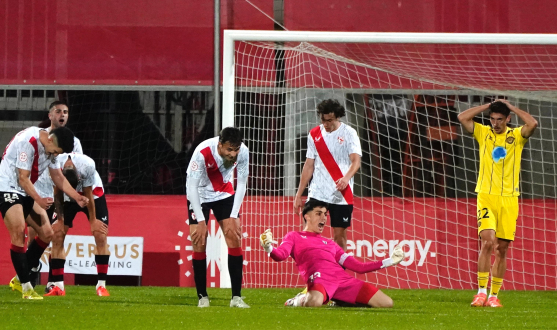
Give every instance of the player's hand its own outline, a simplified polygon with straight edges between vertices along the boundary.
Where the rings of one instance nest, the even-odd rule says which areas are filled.
[[[392,265],[396,265],[402,261],[404,260],[405,256],[404,250],[402,248],[402,243],[399,243],[399,244],[395,246],[392,253],[390,257],[392,261]]]
[[[267,253],[271,253],[273,249],[272,242],[273,244],[273,239],[271,230],[269,229],[268,228],[265,232],[260,235],[260,243],[263,248]]]
[[[303,205],[303,204],[301,196],[295,196],[294,203],[294,213],[300,215],[301,213],[301,209]]]
[[[345,190],[349,183],[349,179],[345,178],[347,177],[342,177],[342,178],[338,180],[335,182],[336,186],[336,189],[339,191],[341,191]]]
[[[46,210],[50,208],[54,201],[54,199],[49,197],[45,198],[40,198],[39,200],[35,201],[41,208]]]
[[[58,220],[56,220],[52,225],[53,232],[55,233],[60,232],[64,232],[64,221]]]
[[[196,229],[191,235],[192,243],[195,245],[205,245],[205,241],[207,234],[207,228],[206,221],[198,221],[198,223],[196,227]]]
[[[108,226],[104,223],[101,221],[97,219],[94,220],[94,221],[90,223],[91,233],[94,234],[96,233],[94,232],[98,232],[102,234],[107,235],[108,233]]]
[[[81,195],[75,200],[81,208],[86,207],[89,202],[89,199],[86,197]]]

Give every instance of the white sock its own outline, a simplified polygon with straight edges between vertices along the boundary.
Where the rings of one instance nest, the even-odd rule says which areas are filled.
[[[484,293],[482,294],[487,294],[487,288],[481,288],[478,290],[478,294]]]
[[[492,295],[490,294],[488,298],[488,299],[494,297],[498,298],[496,297],[498,296]]]
[[[15,277],[19,282],[19,278],[17,274]]]
[[[96,290],[97,289],[100,287],[105,287],[106,289],[106,281],[102,280],[99,280],[96,286]]]
[[[47,282],[46,287],[50,287],[54,285],[54,282]]]
[[[22,291],[26,291],[33,290],[33,288],[30,282],[25,282],[27,283],[22,283]]]
[[[64,291],[64,282],[62,281],[57,281],[59,282],[54,282],[54,285],[58,287],[63,291]]]

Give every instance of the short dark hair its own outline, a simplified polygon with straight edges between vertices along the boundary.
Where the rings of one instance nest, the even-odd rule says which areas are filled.
[[[52,108],[58,105],[66,105],[64,106],[68,107],[66,103],[62,101],[55,101],[53,102],[49,105],[48,110],[50,112]]]
[[[79,180],[76,168],[68,167],[63,169],[63,174],[66,178],[70,184],[75,190],[77,186],[79,181]]]
[[[74,135],[72,131],[68,128],[66,127],[60,127],[51,131],[50,134],[52,134],[56,137],[57,145],[58,147],[62,148],[63,152],[66,153],[70,153],[73,151],[74,147]]]
[[[335,117],[336,118],[340,118],[345,116],[346,112],[344,107],[340,104],[338,100],[334,99],[328,99],[319,103],[317,107],[317,112],[320,116],[324,114],[334,113]]]
[[[302,216],[304,219],[304,221],[306,221],[304,216],[309,212],[313,210],[317,207],[323,207],[327,209],[328,209],[329,204],[325,202],[313,199],[311,199],[307,201],[302,210]]]
[[[492,102],[489,107],[489,114],[494,113],[498,113],[502,114],[506,117],[508,117],[509,116],[511,111],[510,110],[506,104],[500,101],[495,101],[497,102]]]
[[[243,141],[243,135],[241,131],[237,128],[233,127],[227,127],[223,129],[222,129],[219,135],[219,143],[224,144],[228,141],[230,145],[235,146],[240,146]]]

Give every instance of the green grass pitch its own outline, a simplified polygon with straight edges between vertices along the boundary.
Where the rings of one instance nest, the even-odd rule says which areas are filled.
[[[500,309],[484,308],[470,308],[469,304],[475,292],[460,290],[384,290],[395,301],[395,308],[389,309],[322,307],[316,309],[284,307],[283,302],[301,290],[295,289],[244,289],[243,294],[251,310],[229,309],[230,289],[209,289],[212,307],[205,309],[196,308],[197,301],[194,288],[142,287],[109,287],[111,297],[97,297],[93,286],[67,286],[65,297],[46,297],[41,301],[27,301],[7,286],[0,286],[0,329],[180,329],[187,330],[212,329],[256,329],[260,330],[285,329],[456,329],[557,329],[557,292],[529,291],[501,291],[501,300],[505,307]],[[41,293],[45,286],[38,286],[37,291]]]

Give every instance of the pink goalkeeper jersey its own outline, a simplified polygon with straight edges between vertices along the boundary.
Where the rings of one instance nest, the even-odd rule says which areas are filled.
[[[284,237],[280,246],[272,250],[270,256],[276,261],[280,261],[286,259],[289,255],[294,259],[301,275],[307,283],[310,276],[320,273],[317,276],[326,280],[335,281],[347,278],[354,278],[347,274],[341,266],[346,259],[351,256],[345,253],[340,246],[333,241],[324,237],[316,233],[302,231],[300,232],[290,232]]]

